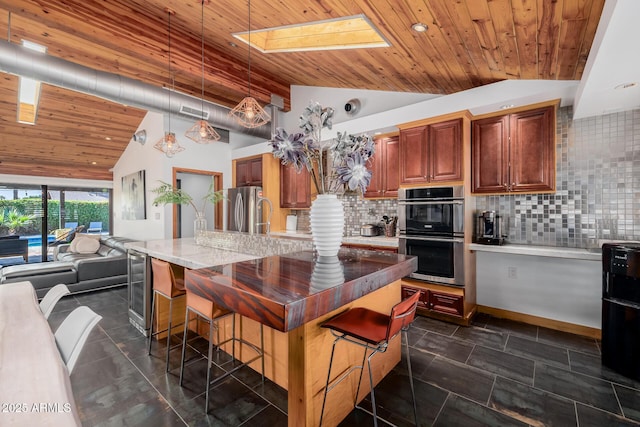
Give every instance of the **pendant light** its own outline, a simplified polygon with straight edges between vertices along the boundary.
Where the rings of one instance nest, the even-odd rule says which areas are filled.
[[[171,132],[171,93],[173,89],[173,79],[171,75],[171,15],[176,13],[172,10],[168,8],[166,10],[168,14],[168,53],[169,75],[172,80],[172,87],[168,90],[169,107],[168,132],[165,132],[163,137],[154,144],[154,147],[160,151],[164,152],[167,157],[171,158],[177,153],[184,151],[184,147],[181,146],[177,140],[174,133]]]
[[[216,131],[204,118],[204,5],[209,0],[201,0],[202,9],[201,14],[201,72],[202,76],[201,85],[201,120],[196,121],[190,129],[186,131],[185,136],[199,144],[208,144],[220,140],[220,136]]]
[[[267,123],[271,120],[270,116],[251,95],[251,10],[251,0],[249,0],[248,3],[249,16],[248,23],[248,43],[249,47],[248,60],[248,96],[243,99],[238,105],[229,112],[229,115],[233,116],[239,124],[247,128],[253,128],[261,126]]]

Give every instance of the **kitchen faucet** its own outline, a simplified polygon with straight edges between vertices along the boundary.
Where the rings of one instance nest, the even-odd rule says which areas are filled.
[[[273,212],[273,207],[272,203],[268,198],[264,197],[259,197],[257,200],[257,205],[258,205],[262,202],[267,202],[267,203],[269,207],[269,211],[266,222],[259,222],[255,224],[255,232],[258,233],[260,232],[259,226],[261,225],[265,225],[266,227],[266,234],[269,235],[270,233],[270,222]]]

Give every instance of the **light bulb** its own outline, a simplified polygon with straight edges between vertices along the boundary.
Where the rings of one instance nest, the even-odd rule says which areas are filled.
[[[207,137],[207,130],[206,125],[202,121],[199,131],[199,135],[204,138]]]
[[[253,119],[254,115],[255,115],[254,112],[253,108],[249,107],[248,107],[245,112],[246,117],[249,119]]]

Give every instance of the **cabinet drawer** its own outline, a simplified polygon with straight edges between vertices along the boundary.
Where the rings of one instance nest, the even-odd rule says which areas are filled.
[[[461,295],[455,295],[431,291],[429,291],[428,302],[428,307],[435,311],[458,316],[463,316],[464,311],[463,296]]]
[[[410,287],[402,285],[401,290],[401,296],[403,300],[409,297],[415,293],[420,291],[421,295],[418,301],[417,306],[423,308],[428,308],[428,292],[427,290]]]

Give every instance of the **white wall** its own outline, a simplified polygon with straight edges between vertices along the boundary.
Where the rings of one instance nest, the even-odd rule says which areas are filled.
[[[601,261],[496,253],[476,251],[477,303],[481,305],[599,329],[601,325]]]
[[[114,168],[114,179],[113,183],[114,193],[114,229],[113,234],[143,240],[172,238],[172,205],[154,207],[152,201],[155,195],[151,190],[159,185],[161,181],[172,182],[172,168],[175,167],[219,172],[223,174],[223,188],[231,186],[231,146],[235,136],[230,136],[232,143],[197,144],[184,136],[185,131],[191,127],[194,123],[171,116],[171,131],[175,133],[178,141],[186,149],[170,158],[154,148],[154,144],[163,136],[164,128],[168,129],[168,121],[161,113],[148,112],[137,130],[145,129],[147,133],[147,142],[143,145],[131,141]],[[123,220],[121,213],[121,177],[142,169],[146,170],[146,198],[147,220]]]

